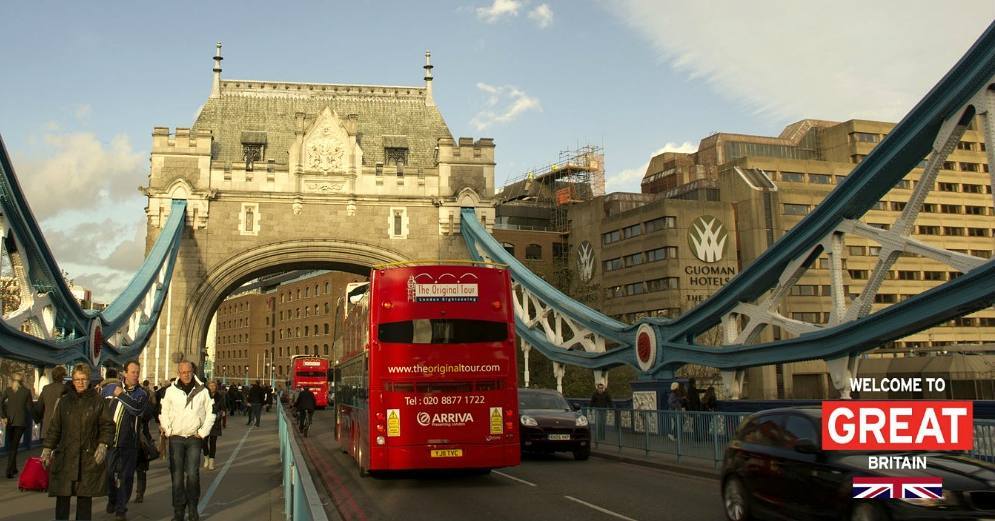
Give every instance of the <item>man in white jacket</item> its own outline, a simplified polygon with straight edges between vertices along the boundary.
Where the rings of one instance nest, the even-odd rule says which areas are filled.
[[[170,467],[172,482],[172,498],[174,510],[173,521],[200,521],[197,509],[200,493],[199,470],[203,439],[209,436],[215,417],[212,411],[212,401],[207,390],[194,376],[193,364],[187,360],[179,364],[178,380],[167,389],[161,404],[161,414],[159,420],[162,431],[169,441],[170,455]]]

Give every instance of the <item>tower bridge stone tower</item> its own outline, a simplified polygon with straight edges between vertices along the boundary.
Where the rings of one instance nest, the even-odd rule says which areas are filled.
[[[241,284],[263,274],[301,268],[325,268],[364,274],[377,263],[418,259],[469,258],[459,231],[460,207],[476,207],[478,217],[489,226],[494,220],[494,145],[492,139],[453,138],[432,97],[430,55],[426,52],[425,87],[297,83],[222,79],[219,43],[211,92],[191,128],[154,128],[149,185],[141,188],[148,198],[147,251],[152,246],[175,198],[188,200],[187,225],[163,315],[146,351],[145,374],[158,380],[169,377],[181,358],[200,362],[210,319],[224,297]]]

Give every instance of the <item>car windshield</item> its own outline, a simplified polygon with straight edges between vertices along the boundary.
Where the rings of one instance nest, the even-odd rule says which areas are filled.
[[[519,403],[520,409],[534,409],[557,410],[571,410],[566,401],[562,396],[557,394],[537,393],[533,393],[519,392]]]

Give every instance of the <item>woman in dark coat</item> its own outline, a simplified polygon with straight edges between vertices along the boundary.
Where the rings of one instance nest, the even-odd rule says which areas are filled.
[[[215,470],[215,458],[216,454],[217,440],[222,434],[223,424],[217,419],[225,413],[222,401],[222,394],[218,389],[218,385],[216,380],[211,380],[208,384],[208,388],[209,394],[212,400],[212,412],[216,417],[209,435],[203,444],[204,463],[203,464],[204,468],[208,470]]]
[[[72,371],[72,389],[60,399],[50,425],[47,429],[43,445],[42,461],[50,469],[49,495],[57,498],[55,519],[60,520],[69,520],[70,496],[77,496],[77,520],[91,520],[92,497],[107,496],[108,490],[106,460],[107,447],[113,442],[114,424],[106,401],[100,397],[96,390],[89,387],[90,367],[80,363]]]

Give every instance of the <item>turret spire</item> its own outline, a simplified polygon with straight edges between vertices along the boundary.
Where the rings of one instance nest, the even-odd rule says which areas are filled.
[[[424,67],[425,73],[424,77],[426,88],[426,105],[431,106],[435,106],[433,97],[432,84],[433,79],[432,72],[433,67],[430,62],[431,54],[429,50],[426,50],[425,55],[425,63]]]
[[[214,61],[213,76],[211,93],[210,98],[217,98],[221,96],[220,88],[221,80],[221,74],[222,70],[221,65],[222,58],[221,53],[222,44],[219,40],[216,45],[216,54],[213,59]]]

